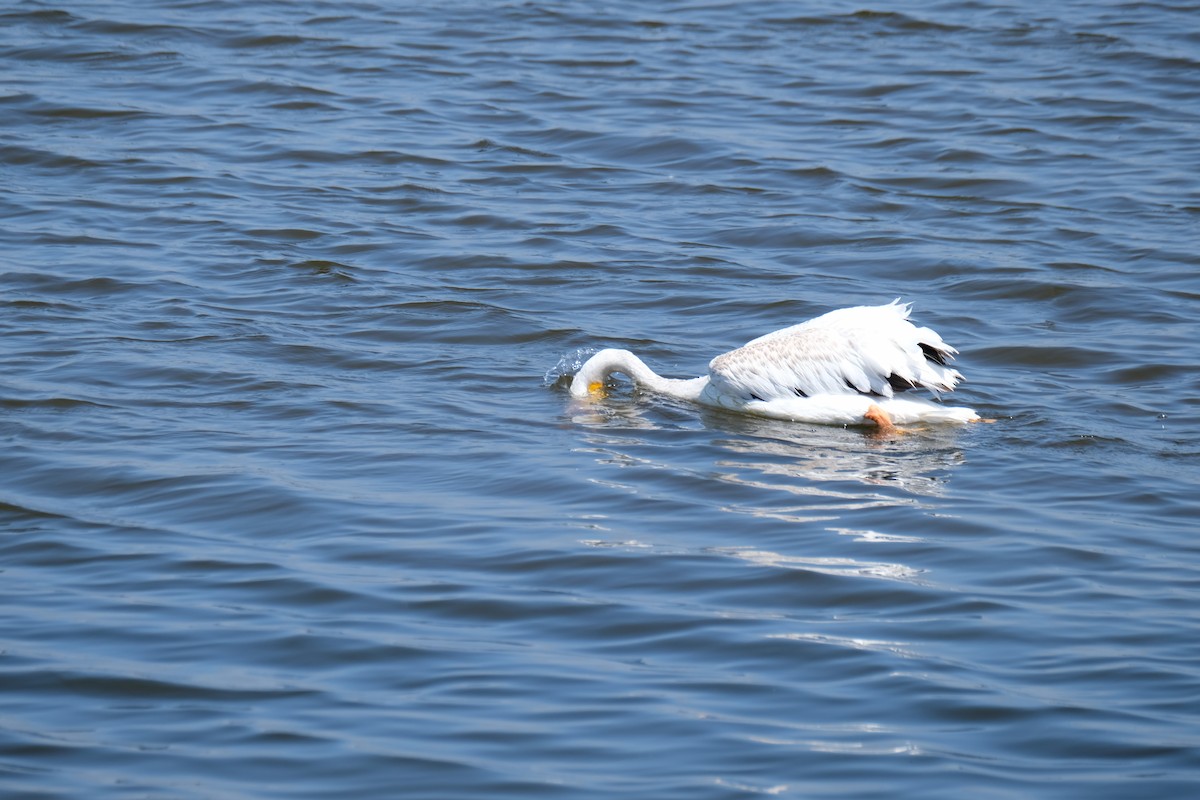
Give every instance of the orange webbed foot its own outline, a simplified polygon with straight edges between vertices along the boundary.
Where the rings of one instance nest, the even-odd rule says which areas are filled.
[[[889,414],[876,404],[871,404],[864,415],[864,419],[874,423],[877,426],[876,435],[895,435],[903,433],[903,430],[896,426]]]

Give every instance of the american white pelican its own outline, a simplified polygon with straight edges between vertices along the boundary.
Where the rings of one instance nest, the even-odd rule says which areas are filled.
[[[935,422],[965,423],[980,419],[971,408],[947,406],[922,399],[899,398],[897,394],[919,386],[936,393],[952,391],[962,375],[946,365],[958,351],[944,342],[935,331],[908,322],[911,306],[898,300],[886,305],[835,310],[808,321],[770,333],[711,360],[707,375],[691,379],[672,379],[659,376],[629,350],[603,349],[587,360],[573,378],[569,394],[578,398],[603,395],[604,381],[613,373],[625,374],[638,385],[658,393],[706,405],[777,419],[826,424],[872,424],[889,431],[896,423]]]

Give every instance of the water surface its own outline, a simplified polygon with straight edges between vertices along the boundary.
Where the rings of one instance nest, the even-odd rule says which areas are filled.
[[[1200,250],[1200,6],[1187,3],[662,3],[437,3],[17,2],[0,16],[0,788],[11,797],[995,797],[1187,797],[1200,790],[1200,547],[1197,542]],[[832,308],[898,298],[962,352],[960,400],[999,422],[880,440],[855,430],[782,423],[711,411],[618,386],[601,405],[571,404],[559,374],[584,347],[627,346],[669,376],[697,376],[715,354]]]

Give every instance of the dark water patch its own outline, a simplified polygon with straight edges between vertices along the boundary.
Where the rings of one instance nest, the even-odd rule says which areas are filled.
[[[121,698],[122,702],[134,705],[150,702],[201,702],[207,699],[212,702],[227,702],[231,700],[247,702],[299,696],[305,692],[292,689],[242,689],[218,686],[205,686],[194,683],[185,684],[145,677],[140,678],[92,673],[87,674],[49,671],[41,674],[10,675],[10,679],[17,680],[22,691],[35,693],[53,691],[63,692],[81,699],[100,699]]]
[[[261,239],[270,239],[288,242],[306,242],[321,238],[324,234],[318,231],[302,229],[284,229],[280,230],[262,229],[247,229],[244,234]]]
[[[197,36],[206,30],[204,26],[188,25],[176,25],[159,22],[139,22],[126,19],[99,18],[85,19],[79,18],[73,27],[77,31],[87,34],[97,34],[107,36],[135,36],[144,39],[152,37],[167,37],[188,38]]]
[[[105,67],[140,66],[147,57],[147,54],[110,50],[103,47],[89,47],[61,43],[51,46],[28,46],[9,49],[7,55],[20,60],[50,64],[69,62]],[[174,53],[168,51],[148,54],[150,58],[174,57]]]
[[[265,34],[267,35],[237,36],[225,40],[223,45],[235,49],[284,48],[289,48],[312,43],[314,40],[299,36],[287,34]]]
[[[354,270],[352,266],[334,261],[328,261],[320,259],[310,259],[290,264],[292,268],[317,275],[334,277],[340,280],[351,281],[355,280],[354,275]]]
[[[38,104],[37,108],[27,108],[25,112],[34,117],[56,120],[72,119],[85,120],[101,119],[106,120],[134,120],[147,119],[152,116],[139,109],[106,109],[100,108],[52,106],[48,104]]]
[[[8,145],[0,148],[0,158],[4,163],[17,166],[30,165],[68,170],[95,168],[101,166],[99,162],[65,154],[14,145]]]
[[[69,411],[89,406],[106,407],[105,403],[97,402],[90,400],[67,397],[28,397],[16,398],[2,397],[0,401],[0,405],[13,410],[23,410],[27,409]]]
[[[7,11],[0,14],[0,19],[5,19],[14,22],[20,22],[25,21],[42,24],[59,24],[69,22],[77,18],[69,12],[61,9],[40,9],[36,10]]]
[[[291,99],[299,96],[311,98],[316,97],[321,98],[334,97],[335,93],[313,86],[298,84],[285,83],[269,80],[243,81],[230,81],[225,88],[226,93],[237,95],[260,95],[281,97]],[[314,149],[313,153],[321,152]]]

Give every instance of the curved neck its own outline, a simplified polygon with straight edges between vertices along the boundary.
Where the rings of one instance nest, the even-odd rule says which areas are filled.
[[[656,392],[688,400],[697,400],[708,382],[707,377],[684,380],[666,378],[658,375],[634,354],[626,350],[606,349],[597,353],[587,360],[573,378],[570,391],[573,396],[586,397],[597,385],[602,384],[613,373],[625,374],[638,385]]]

